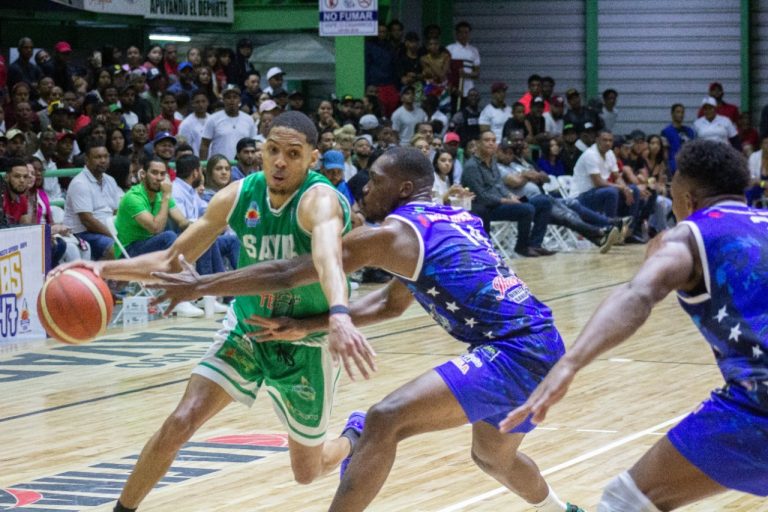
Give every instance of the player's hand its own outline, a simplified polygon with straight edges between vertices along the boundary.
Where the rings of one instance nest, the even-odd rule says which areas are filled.
[[[247,336],[257,342],[266,342],[278,340],[285,341],[297,341],[306,337],[311,332],[304,326],[305,322],[299,319],[287,317],[279,317],[267,318],[256,315],[254,315],[244,321],[247,324],[261,327],[261,330],[246,333]]]
[[[103,266],[102,262],[81,259],[59,265],[50,271],[47,277],[52,278],[60,274],[69,269],[78,268],[86,268],[92,271],[96,276],[101,276],[101,270]]]
[[[533,392],[524,404],[510,412],[505,419],[500,422],[499,426],[500,432],[507,432],[525,420],[528,416],[532,415],[531,421],[537,424],[544,421],[549,408],[559,401],[566,393],[576,373],[576,369],[562,358],[550,371],[546,377]]]
[[[193,265],[186,261],[183,256],[179,256],[179,261],[183,270],[178,273],[152,272],[151,276],[160,282],[150,283],[146,284],[147,288],[163,290],[163,293],[153,298],[150,302],[151,305],[156,305],[167,300],[171,301],[169,306],[165,309],[166,315],[171,313],[180,302],[196,300],[202,295],[197,288],[200,281],[200,276]]]
[[[351,380],[355,381],[355,375],[353,371],[353,364],[361,374],[365,379],[370,379],[370,373],[377,370],[375,362],[376,354],[362,333],[353,324],[350,317],[344,314],[334,314],[329,317],[329,329],[328,336],[329,348],[334,364],[338,364],[340,359]]]

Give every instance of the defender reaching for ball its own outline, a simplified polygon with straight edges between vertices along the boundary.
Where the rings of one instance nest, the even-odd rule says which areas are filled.
[[[522,421],[543,421],[550,407],[562,398],[577,372],[600,354],[629,338],[647,319],[654,305],[676,289],[679,302],[710,344],[726,383],[663,437],[634,466],[607,484],[598,512],[647,512],[668,511],[730,489],[768,496],[768,310],[765,306],[768,274],[768,212],[746,207],[744,192],[750,181],[745,159],[727,144],[702,139],[687,143],[677,155],[677,171],[672,182],[673,209],[680,225],[651,242],[646,260],[632,281],[616,290],[597,309],[567,354],[559,361],[525,404],[512,411],[500,425],[502,430],[509,430]]]
[[[468,346],[468,352],[412,380],[372,407],[367,414],[353,413],[344,432],[362,434],[355,446],[331,506],[332,511],[358,511],[367,508],[385,482],[393,464],[398,443],[410,436],[473,423],[472,457],[483,470],[542,512],[579,511],[578,507],[561,502],[547,484],[535,463],[517,450],[526,433],[535,427],[529,423],[518,426],[511,435],[501,434],[496,427],[512,403],[522,403],[565,350],[549,308],[537,300],[496,253],[478,218],[463,210],[431,203],[434,169],[420,151],[410,148],[395,148],[379,157],[370,171],[370,180],[363,191],[362,210],[368,221],[381,222],[379,227],[367,226],[353,230],[343,238],[343,263],[347,273],[367,265],[383,268],[399,278],[351,305],[351,315],[356,324],[367,324],[400,315],[415,298],[448,333]],[[161,274],[166,283],[157,284],[175,301],[206,294],[243,294],[253,290],[264,292],[315,281],[318,274],[308,257],[291,260],[272,261],[222,274],[198,276],[190,265],[182,274]],[[267,347],[275,340],[298,339],[328,323],[326,314],[311,319],[253,318],[258,328],[250,335]]]
[[[243,267],[261,261],[307,254],[320,277],[319,282],[267,295],[248,293],[234,302],[203,361],[195,368],[179,405],[144,448],[114,510],[135,510],[154,485],[162,478],[181,447],[200,426],[234,400],[251,406],[261,385],[267,385],[279,416],[289,434],[289,449],[295,480],[306,484],[337,466],[351,451],[351,442],[345,436],[325,442],[326,430],[340,369],[332,360],[339,357],[352,378],[354,366],[366,379],[375,367],[373,351],[351,321],[348,312],[348,284],[341,265],[341,235],[350,229],[350,205],[323,176],[307,170],[315,163],[317,132],[310,118],[298,112],[287,112],[274,119],[264,149],[264,171],[231,184],[214,196],[204,216],[185,230],[168,250],[121,261],[79,263],[60,267],[59,271],[78,265],[88,266],[106,278],[122,280],[149,280],[152,271],[171,271],[178,268],[180,255],[193,262],[211,245],[228,224],[237,233],[241,243],[239,266]],[[242,321],[250,317],[288,316],[297,318],[331,311],[326,324],[294,343],[254,344],[245,335],[251,328]],[[324,343],[322,330],[328,330],[328,343]]]

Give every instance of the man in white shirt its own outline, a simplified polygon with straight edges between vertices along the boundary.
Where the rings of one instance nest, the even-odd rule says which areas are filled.
[[[207,95],[204,91],[199,89],[192,94],[191,103],[193,112],[186,117],[180,125],[178,135],[183,136],[187,142],[193,149],[195,155],[199,155],[205,124],[210,116],[207,112],[209,101]]]
[[[703,115],[692,124],[697,137],[726,143],[731,143],[737,148],[740,146],[737,129],[729,118],[716,114],[717,101],[712,96],[708,96],[702,100],[702,109]]]
[[[272,67],[267,71],[266,78],[269,85],[262,91],[273,97],[275,92],[277,90],[283,89],[284,77],[285,74],[281,68],[277,67]]]
[[[229,159],[233,159],[236,154],[236,143],[243,138],[256,138],[257,134],[255,123],[251,117],[240,110],[240,97],[241,93],[239,87],[235,85],[229,85],[222,94],[224,106],[224,110],[212,114],[207,120],[203,130],[199,156],[201,160],[207,160],[209,155],[216,154],[222,154]]]
[[[550,111],[541,114],[545,121],[545,132],[546,132],[554,136],[562,135],[564,123],[563,119],[564,111],[564,98],[561,96],[552,96],[549,100]]]
[[[639,191],[635,185],[626,185],[620,175],[617,160],[612,150],[614,137],[610,131],[601,131],[597,138],[597,142],[588,148],[579,158],[574,167],[572,192],[581,204],[614,220],[619,214],[619,207],[636,221],[639,214]]]
[[[417,124],[423,122],[427,122],[427,114],[420,108],[414,107],[415,91],[412,86],[406,86],[401,93],[401,106],[395,110],[392,116],[392,128],[399,133],[400,146],[408,146],[413,135]]]
[[[469,44],[471,29],[471,25],[465,21],[461,21],[455,25],[455,34],[456,42],[446,47],[453,61],[461,61],[460,76],[463,80],[461,95],[462,98],[466,97],[469,90],[475,86],[474,80],[479,77],[480,56],[477,48]]]
[[[105,173],[109,165],[109,154],[103,142],[95,141],[86,149],[86,166],[69,184],[66,200],[64,223],[76,235],[90,243],[92,260],[114,259],[114,240],[106,224],[116,212],[124,193],[111,176]]]
[[[494,82],[491,86],[492,101],[481,111],[479,120],[480,130],[481,133],[489,130],[493,132],[497,140],[501,140],[503,127],[507,120],[511,117],[512,113],[511,107],[505,104],[505,100],[507,88],[507,84],[502,82]]]

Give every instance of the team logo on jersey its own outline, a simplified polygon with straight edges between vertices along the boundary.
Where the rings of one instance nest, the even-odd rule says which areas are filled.
[[[252,201],[249,206],[248,210],[246,211],[245,218],[245,222],[248,227],[253,227],[257,226],[260,220],[260,217],[257,203],[254,201]]]
[[[497,276],[493,279],[492,284],[493,289],[499,293],[495,298],[499,301],[508,298],[514,302],[519,304],[526,300],[530,294],[527,287],[523,281],[513,274],[507,277],[500,275]]]

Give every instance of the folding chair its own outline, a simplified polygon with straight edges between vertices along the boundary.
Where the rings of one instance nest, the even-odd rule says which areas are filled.
[[[548,249],[564,252],[572,251],[578,248],[579,241],[575,234],[569,229],[564,226],[549,224],[547,230],[543,244]],[[558,192],[561,197],[566,197],[557,178],[552,177],[549,182],[543,184],[543,190],[550,195],[554,192]],[[557,196],[552,196],[557,200]]]
[[[572,191],[573,177],[568,175],[557,176],[557,180],[560,190],[563,197],[575,197]]]
[[[490,236],[496,248],[502,257],[508,262],[517,257],[514,248],[517,236],[517,227],[515,222],[509,221],[491,221],[490,226]]]
[[[115,224],[115,217],[111,216],[105,221],[105,225],[112,236],[116,245],[120,248],[122,256],[126,259],[130,259],[131,258],[128,252],[117,236],[117,232]],[[154,298],[155,294],[151,290],[147,288],[140,281],[130,282],[138,287],[140,289],[131,297],[143,297]],[[121,308],[120,311],[112,322],[112,325],[116,325],[122,317],[124,313],[124,308]],[[157,306],[161,314],[164,312],[165,307],[164,305],[158,304]]]

